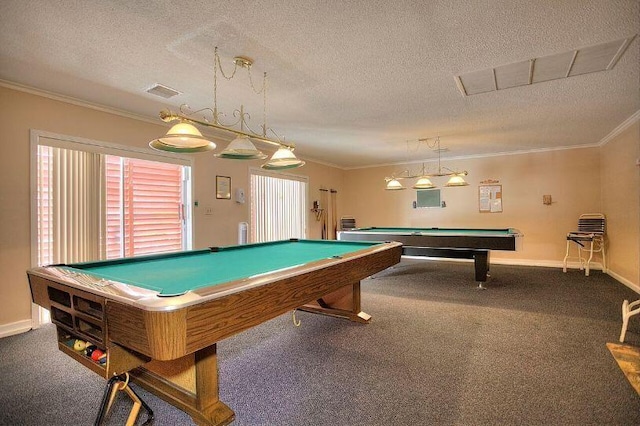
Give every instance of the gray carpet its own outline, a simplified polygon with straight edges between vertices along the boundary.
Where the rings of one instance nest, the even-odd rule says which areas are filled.
[[[638,299],[638,295],[598,270],[588,278],[578,271],[492,265],[492,278],[486,291],[475,290],[472,265],[465,263],[405,260],[399,265],[363,282],[363,310],[373,316],[371,324],[363,325],[313,314],[297,313],[303,326],[296,328],[287,314],[218,344],[221,399],[237,413],[234,425],[543,425],[640,425],[640,397],[631,387],[604,344],[617,341],[621,326],[620,307],[623,299]],[[106,382],[56,349],[54,327],[50,326],[0,340],[0,425],[92,425]],[[156,412],[155,425],[193,424],[188,416],[140,388],[136,390]],[[130,403],[123,396],[118,402],[108,424],[123,424]],[[626,342],[640,347],[640,321],[631,320]]]

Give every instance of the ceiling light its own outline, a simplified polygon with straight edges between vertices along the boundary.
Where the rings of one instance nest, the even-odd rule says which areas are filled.
[[[385,189],[388,190],[402,190],[406,189],[399,181],[399,180],[395,178],[392,178],[388,181]]]
[[[281,147],[276,151],[268,162],[261,166],[263,168],[269,170],[277,170],[294,168],[299,167],[305,164],[305,162],[297,158],[291,149],[285,147]]]
[[[427,176],[423,176],[413,185],[412,189],[427,189],[434,188],[435,186]]]
[[[244,135],[237,136],[220,154],[216,155],[221,158],[236,159],[263,159],[268,156],[257,149],[248,136]]]
[[[216,144],[204,138],[199,130],[194,126],[188,123],[181,122],[172,126],[164,137],[151,141],[150,145],[153,149],[175,152],[200,152],[212,150],[216,148]]]
[[[234,67],[232,73],[228,75],[223,70],[216,46],[214,57],[214,99],[213,108],[204,108],[193,111],[185,104],[181,105],[179,114],[166,110],[160,111],[160,117],[164,122],[181,121],[178,125],[173,126],[165,137],[154,140],[148,144],[153,148],[159,150],[175,152],[196,152],[212,150],[216,147],[215,143],[204,138],[194,124],[229,132],[238,136],[218,156],[219,158],[236,159],[266,159],[266,155],[256,148],[251,139],[277,147],[277,151],[269,162],[262,166],[267,169],[281,169],[299,167],[305,164],[293,154],[294,146],[282,143],[273,129],[267,127],[266,120],[266,71],[263,75],[262,87],[257,90],[251,76],[251,68],[253,61],[249,58],[238,56],[233,59]],[[220,119],[224,114],[218,111],[217,100],[217,75],[219,71],[226,80],[231,80],[235,75],[238,68],[246,68],[251,88],[257,94],[263,94],[263,115],[262,134],[260,135],[251,130],[246,119],[247,115],[241,105],[239,110],[234,111],[233,116],[239,118],[233,123],[222,123]],[[208,111],[212,116],[212,122],[204,118],[200,119],[193,116]],[[267,131],[273,133],[277,139],[267,138]],[[250,131],[244,131],[245,125]],[[239,130],[232,127],[239,125]]]
[[[461,175],[453,175],[449,180],[449,181],[444,185],[448,187],[463,186],[467,186],[468,184]]]

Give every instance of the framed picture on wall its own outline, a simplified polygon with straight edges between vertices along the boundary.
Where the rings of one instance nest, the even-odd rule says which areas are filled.
[[[231,178],[227,176],[216,176],[216,199],[231,199]]]

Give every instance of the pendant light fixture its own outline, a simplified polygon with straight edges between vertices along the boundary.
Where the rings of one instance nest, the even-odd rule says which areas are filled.
[[[204,108],[193,111],[185,104],[181,105],[179,114],[166,110],[160,111],[160,118],[166,122],[179,121],[177,125],[172,126],[165,136],[154,140],[149,143],[151,148],[158,150],[181,153],[190,153],[208,151],[215,149],[217,144],[204,138],[195,125],[213,128],[235,134],[236,138],[221,152],[215,156],[220,158],[242,160],[256,160],[268,158],[266,154],[255,147],[253,140],[275,147],[276,151],[270,161],[262,166],[267,169],[278,169],[300,167],[306,163],[297,158],[293,152],[294,146],[281,142],[274,130],[266,126],[266,102],[267,74],[264,72],[262,86],[258,91],[253,82],[251,75],[252,60],[238,55],[233,59],[234,67],[230,76],[224,73],[216,46],[214,54],[214,103],[213,108]],[[239,110],[235,110],[233,115],[240,118],[234,123],[222,123],[220,119],[222,113],[218,112],[217,99],[217,75],[219,71],[226,80],[231,80],[235,76],[237,69],[246,69],[251,87],[255,93],[263,95],[263,115],[262,134],[257,134],[251,130],[246,120],[247,115],[242,104]],[[207,111],[213,116],[211,121],[204,118],[196,118],[197,115]],[[276,140],[267,136],[268,131],[275,134]],[[239,130],[233,127],[239,125]],[[250,131],[245,131],[246,126]]]
[[[386,184],[385,190],[397,190],[406,189],[399,180],[408,179],[418,179],[412,187],[414,189],[431,189],[436,187],[430,179],[434,177],[449,177],[448,182],[444,185],[447,187],[456,187],[469,185],[464,178],[468,173],[465,171],[455,171],[441,166],[441,152],[440,141],[439,136],[435,138],[423,138],[418,140],[418,146],[422,143],[426,143],[430,149],[437,151],[438,155],[438,171],[435,173],[426,173],[423,162],[420,174],[412,174],[407,170],[403,171],[400,175],[385,178]]]

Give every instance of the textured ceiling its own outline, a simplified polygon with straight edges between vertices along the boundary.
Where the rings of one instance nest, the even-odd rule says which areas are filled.
[[[613,69],[463,97],[454,77],[631,37],[640,32],[640,2],[636,0],[595,0],[341,1],[269,0],[259,1],[75,0],[1,0],[0,9],[0,79],[153,118],[164,108],[176,109],[184,102],[194,108],[213,107],[213,78],[214,46],[218,46],[223,66],[230,72],[234,55],[253,58],[252,75],[259,85],[263,71],[268,73],[267,122],[288,143],[296,144],[298,156],[348,168],[437,158],[437,154],[413,141],[439,135],[446,158],[597,144],[613,130],[640,109],[639,37],[634,38]],[[251,127],[258,132],[262,123],[262,97],[251,92],[245,72],[230,81],[218,78],[218,107],[229,115],[242,104],[251,115]],[[182,93],[167,100],[145,92],[158,82]]]

